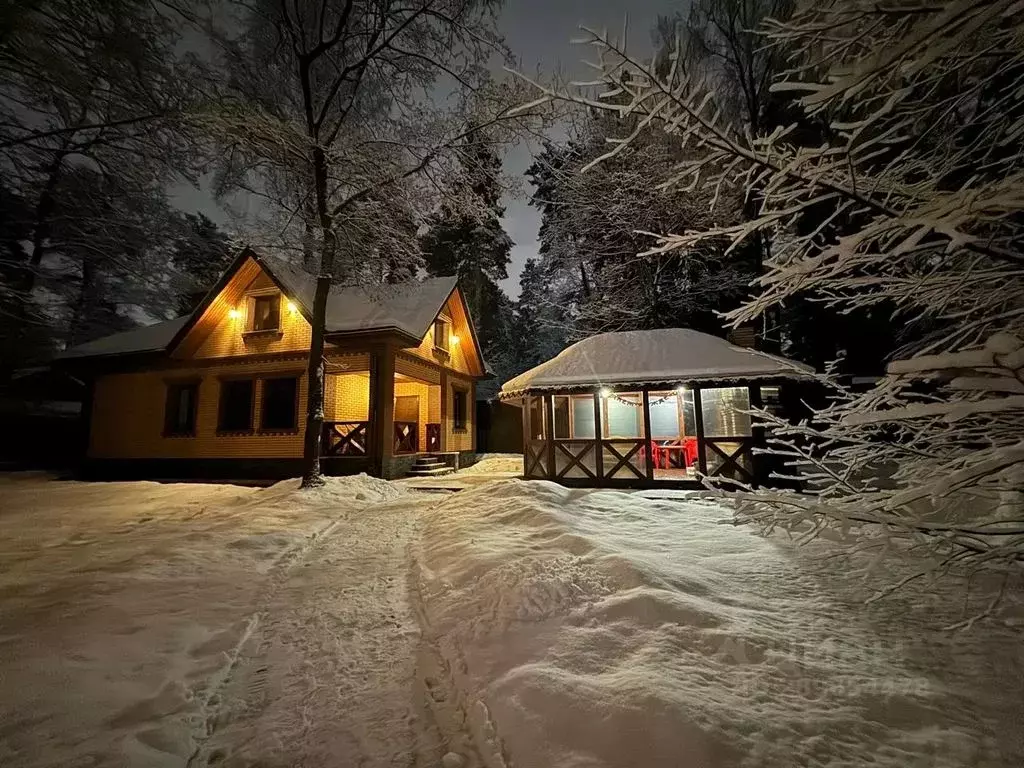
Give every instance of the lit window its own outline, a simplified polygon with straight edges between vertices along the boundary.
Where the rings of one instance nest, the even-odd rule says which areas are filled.
[[[450,324],[442,318],[437,318],[434,323],[433,340],[435,349],[441,350],[445,352],[449,352],[450,334]]]
[[[265,331],[278,330],[280,326],[280,297],[277,293],[273,295],[257,296],[253,298],[252,331]]]

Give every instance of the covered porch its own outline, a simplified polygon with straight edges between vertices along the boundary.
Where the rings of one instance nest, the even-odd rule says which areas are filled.
[[[764,485],[773,468],[754,450],[764,442],[763,429],[752,423],[751,410],[761,408],[780,413],[782,398],[791,381],[812,378],[814,370],[794,361],[734,345],[723,339],[688,329],[677,328],[599,334],[574,343],[555,357],[503,384],[501,398],[523,406],[524,473],[526,478],[552,480],[569,485],[606,486],[656,486],[662,483],[695,488],[704,477],[719,478],[748,486]]]
[[[324,417],[321,432],[321,455],[328,473],[345,474],[366,469],[383,477],[397,477],[406,473],[418,456],[441,456],[447,452],[444,424],[443,372],[407,359],[392,351],[370,356],[366,370],[351,370],[353,365],[328,364],[325,378]]]
[[[591,485],[626,485],[672,483],[683,486],[697,484],[699,476],[721,477],[756,486],[761,481],[752,450],[762,437],[751,422],[749,408],[778,403],[779,387],[746,384],[739,386],[700,386],[621,388],[602,387],[593,391],[543,394],[524,397],[524,467],[525,477]]]

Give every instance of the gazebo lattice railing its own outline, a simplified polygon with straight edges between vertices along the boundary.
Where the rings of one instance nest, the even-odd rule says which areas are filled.
[[[763,481],[754,448],[763,442],[762,430],[751,424],[749,408],[763,405],[762,383],[741,382],[724,386],[695,385],[666,391],[665,385],[627,385],[589,390],[531,392],[523,393],[524,473],[528,479],[547,479],[571,485],[698,485],[701,477],[726,477],[755,487]],[[767,382],[765,388],[777,395],[777,382]],[[636,410],[631,426],[628,407]],[[672,426],[673,408],[677,417],[676,427]]]

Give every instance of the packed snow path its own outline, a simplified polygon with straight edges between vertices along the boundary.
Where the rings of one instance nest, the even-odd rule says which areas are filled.
[[[263,491],[224,485],[164,485],[153,483],[67,483],[14,475],[0,481],[0,766],[53,766],[351,765],[355,766],[438,765],[442,746],[422,712],[414,674],[419,632],[407,598],[408,546],[418,529],[418,507],[438,504],[438,497],[424,494],[393,501],[401,490],[373,478],[333,479],[326,489],[300,494],[292,481]]]
[[[413,497],[348,512],[332,523],[290,567],[281,571],[260,609],[261,624],[245,644],[236,672],[223,692],[224,704],[211,726],[215,729],[197,765],[291,765],[300,754],[303,766],[388,766],[437,765],[441,740],[435,735],[417,689],[416,658],[420,632],[408,598],[408,550],[421,525],[415,506],[438,502],[437,498]]]

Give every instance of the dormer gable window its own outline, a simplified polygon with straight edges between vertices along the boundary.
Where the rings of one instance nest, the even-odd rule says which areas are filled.
[[[433,341],[434,349],[445,354],[449,354],[450,336],[450,322],[445,318],[440,316],[434,321],[433,336]]]
[[[280,329],[280,308],[281,300],[279,292],[274,294],[253,296],[252,324],[250,331],[275,331]]]
[[[282,333],[281,318],[282,294],[275,290],[265,290],[251,293],[246,296],[245,322],[244,335],[273,335]]]

